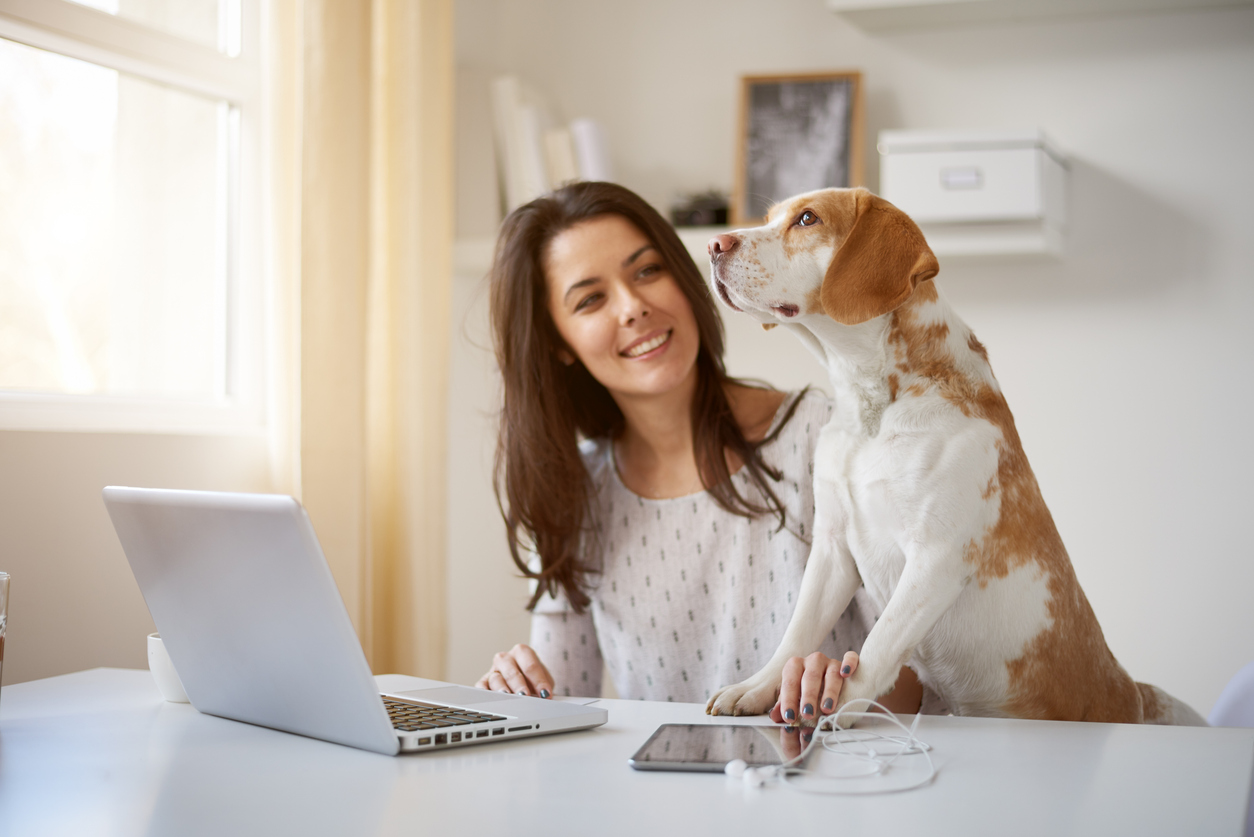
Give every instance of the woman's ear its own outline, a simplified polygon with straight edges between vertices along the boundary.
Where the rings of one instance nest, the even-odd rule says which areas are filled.
[[[834,255],[826,273],[820,296],[824,312],[839,323],[855,325],[893,311],[910,297],[918,283],[932,278],[939,272],[939,264],[918,227],[907,215],[888,202],[864,189],[856,189],[852,194],[856,203],[854,223],[848,235]]]

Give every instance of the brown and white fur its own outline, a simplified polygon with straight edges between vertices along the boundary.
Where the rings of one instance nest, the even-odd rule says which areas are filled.
[[[888,693],[907,661],[956,714],[1084,721],[1204,724],[1195,711],[1156,687],[1134,682],[1111,654],[1042,497],[983,346],[935,289],[938,263],[917,226],[904,213],[864,189],[818,191],[774,206],[765,225],[716,237],[710,244],[713,291],[724,303],[769,325],[786,324],[824,362],[835,390],[835,413],[819,437],[814,468],[816,513],[813,544],[796,607],[779,649],[765,667],[747,680],[716,692],[706,710],[713,714],[761,714],[774,705],[787,659],[814,651],[863,583],[882,614],[863,646],[859,667],[843,686],[840,703]]]

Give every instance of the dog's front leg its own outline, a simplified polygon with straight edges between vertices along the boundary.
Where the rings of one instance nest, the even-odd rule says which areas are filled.
[[[839,700],[840,705],[863,699],[875,699],[892,689],[901,669],[927,634],[960,596],[968,580],[960,549],[951,553],[917,554],[909,558],[888,603],[863,645],[857,670],[844,684]]]
[[[768,663],[758,672],[741,683],[721,689],[713,695],[707,705],[707,714],[742,715],[763,714],[771,708],[778,698],[784,665],[793,656],[804,656],[817,649],[849,604],[861,583],[855,563],[841,533],[831,526],[822,526],[822,515],[817,515],[814,544],[804,572],[796,606],[779,647]]]

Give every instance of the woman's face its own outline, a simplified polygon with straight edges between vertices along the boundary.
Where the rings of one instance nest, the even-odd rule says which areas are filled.
[[[654,246],[644,234],[620,215],[607,215],[580,222],[554,237],[543,255],[550,314],[567,347],[616,399],[664,394],[695,379],[700,336],[690,304]],[[563,363],[574,359],[563,351]]]

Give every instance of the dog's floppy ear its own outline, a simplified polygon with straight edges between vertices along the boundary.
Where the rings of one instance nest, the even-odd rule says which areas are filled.
[[[829,265],[820,294],[821,305],[828,316],[842,324],[855,325],[895,310],[910,297],[918,283],[932,278],[939,272],[939,265],[917,225],[895,206],[864,189],[857,189],[852,193],[856,207],[852,228]]]

